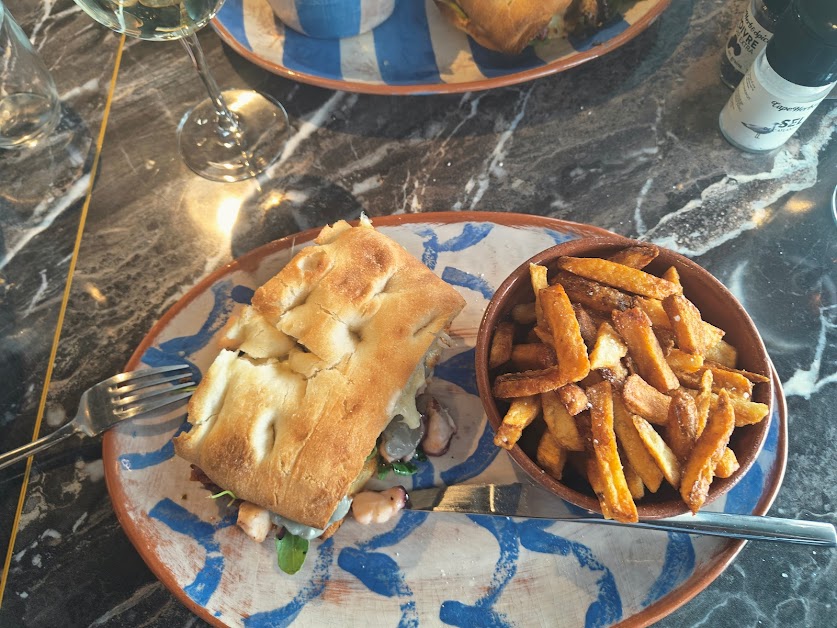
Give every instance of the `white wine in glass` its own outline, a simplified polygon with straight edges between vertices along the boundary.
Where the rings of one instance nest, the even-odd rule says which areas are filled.
[[[220,8],[224,0],[74,0],[80,7],[98,22],[117,32],[145,40],[166,40],[179,39],[184,46],[210,96],[186,113],[178,126],[178,143],[180,154],[187,165],[200,176],[217,181],[238,181],[252,177],[261,172],[280,155],[287,138],[289,127],[286,111],[276,100],[252,90],[228,90],[221,92],[210,73],[195,32],[207,24]]]

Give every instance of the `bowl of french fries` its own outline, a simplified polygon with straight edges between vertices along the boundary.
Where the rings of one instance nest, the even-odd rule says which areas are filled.
[[[734,296],[706,270],[685,257],[660,247],[615,236],[571,240],[539,253],[516,269],[497,290],[484,313],[477,340],[476,363],[478,389],[498,446],[504,448],[535,482],[572,504],[620,521],[633,522],[695,512],[729,490],[755,462],[767,434],[773,394],[770,361],[754,323]]]

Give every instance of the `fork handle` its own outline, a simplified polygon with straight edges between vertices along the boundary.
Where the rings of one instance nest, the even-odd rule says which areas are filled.
[[[71,421],[48,435],[15,449],[0,455],[0,469],[5,468],[34,454],[65,440],[80,431],[75,421]]]

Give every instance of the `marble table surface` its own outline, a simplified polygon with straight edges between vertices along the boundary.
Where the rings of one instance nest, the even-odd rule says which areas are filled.
[[[693,258],[734,289],[759,328],[780,377],[789,405],[789,458],[784,483],[770,514],[836,523],[837,447],[837,230],[830,202],[837,180],[836,105],[827,100],[784,148],[768,155],[747,155],[727,145],[717,129],[717,115],[730,93],[718,79],[718,61],[726,33],[744,5],[724,0],[679,0],[652,27],[616,52],[566,72],[508,88],[454,95],[387,97],[329,91],[274,76],[238,57],[208,28],[199,34],[218,82],[225,87],[254,87],[285,103],[293,128],[288,146],[261,185],[211,183],[192,174],[178,159],[174,130],[182,113],[204,93],[180,44],[127,41],[94,23],[69,0],[7,1],[56,79],[63,106],[61,125],[45,144],[33,150],[0,153],[0,443],[6,450],[30,441],[39,415],[42,436],[72,417],[83,389],[120,370],[155,321],[205,274],[264,242],[346,217],[470,209],[537,214],[586,223],[665,245]],[[29,473],[22,465],[0,472],[0,560],[7,560],[0,620],[1,626],[202,626],[149,571],[117,523],[104,482],[100,440],[70,441],[34,460]],[[837,624],[837,562],[834,551],[750,543],[725,572],[689,602],[658,623],[662,626],[824,626]],[[216,218],[219,201],[230,197],[241,206],[234,227],[225,229]],[[91,193],[91,174],[105,111],[109,117]]]

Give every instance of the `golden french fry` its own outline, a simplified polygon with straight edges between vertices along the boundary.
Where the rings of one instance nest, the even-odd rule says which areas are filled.
[[[558,442],[548,429],[543,433],[536,452],[536,459],[539,465],[553,478],[560,481],[562,477],[563,471],[567,458],[567,451]]]
[[[539,396],[528,396],[515,399],[511,402],[510,407],[503,419],[501,425],[495,434],[494,445],[508,449],[512,449],[521,436],[523,431],[540,413],[541,405]]]
[[[587,377],[577,383],[585,390],[591,386],[598,384],[605,380],[601,374],[601,370],[597,371],[591,370]]]
[[[673,294],[682,294],[682,287],[648,273],[613,262],[597,258],[581,258],[565,256],[558,259],[557,264],[558,268],[571,272],[582,277],[602,283],[625,291],[634,294],[651,298],[662,299]]]
[[[542,344],[546,344],[554,349],[553,344],[554,340],[552,335],[546,327],[537,326],[532,329],[536,339],[540,341]]]
[[[576,384],[568,384],[558,389],[557,392],[559,399],[570,415],[576,415],[583,411],[589,407],[589,401],[584,390]]]
[[[584,379],[590,371],[590,365],[586,349],[572,305],[564,289],[559,283],[541,291],[540,300],[544,319],[551,330],[553,343],[557,358],[559,371],[567,383],[574,382]]]
[[[573,307],[579,326],[580,332],[585,343],[588,348],[594,345],[597,335],[597,326],[595,321],[585,307],[577,303],[573,303]]]
[[[594,454],[602,481],[603,495],[615,519],[619,521],[632,522],[638,521],[637,509],[627,485],[621,461],[619,457],[614,429],[612,389],[608,381],[588,388],[587,394],[591,404],[590,412]]]
[[[674,372],[694,373],[703,367],[704,359],[702,355],[689,353],[676,348],[672,348],[666,354],[666,360]]]
[[[586,459],[586,476],[591,486],[599,501],[602,513],[605,519],[615,519],[616,517],[612,511],[605,497],[605,488],[601,473],[596,459],[592,455]]]
[[[708,418],[712,400],[712,386],[713,378],[712,371],[708,370],[702,374],[700,381],[700,390],[695,398],[697,413],[697,429],[696,436],[700,437],[706,425]]]
[[[555,283],[562,285],[570,298],[572,302],[580,304],[592,310],[609,316],[612,310],[623,310],[634,306],[634,298],[616,289],[597,282],[588,280],[568,272],[559,272],[555,278]]]
[[[720,391],[717,407],[711,411],[709,419],[703,433],[696,443],[683,469],[680,490],[681,496],[692,512],[696,513],[705,502],[716,466],[724,454],[735,424],[733,408],[727,391]]]
[[[537,326],[544,329],[546,328],[543,318],[542,307],[540,300],[540,291],[548,287],[547,274],[547,268],[543,266],[535,264],[529,264],[530,279],[535,297],[535,310]]]
[[[653,457],[667,481],[676,489],[680,486],[682,467],[676,456],[657,432],[646,420],[633,414],[632,421],[649,454]]]
[[[665,429],[666,441],[679,460],[683,463],[687,460],[697,438],[698,420],[698,414],[694,398],[680,389],[670,392],[672,400],[669,407],[669,414],[667,424]]]
[[[512,319],[517,323],[523,325],[531,325],[537,322],[535,303],[534,301],[529,303],[524,303],[516,305],[512,308],[511,315]]]
[[[728,368],[735,368],[737,364],[737,350],[730,344],[723,340],[718,340],[717,342],[707,347],[704,356],[706,361],[714,362]]]
[[[674,332],[677,346],[688,353],[702,355],[705,350],[705,333],[700,312],[696,306],[683,295],[679,294],[667,297],[662,301],[663,307],[671,323],[671,327]]]
[[[548,430],[562,447],[571,451],[584,451],[584,444],[574,418],[567,411],[556,392],[549,391],[541,394],[541,401],[544,419]]]
[[[737,395],[731,395],[730,398],[733,408],[735,417],[735,427],[741,427],[757,423],[765,419],[769,413],[769,406],[762,403],[749,401]],[[696,397],[700,395],[699,391],[688,388],[682,388],[685,392]],[[713,408],[717,405],[718,395],[712,392],[710,406]]]
[[[627,460],[625,455],[620,450],[620,458],[623,462],[623,470],[627,486],[632,497],[635,501],[642,498],[645,494],[643,481],[637,472],[628,460]]]
[[[601,376],[604,381],[608,381],[616,390],[621,391],[624,385],[625,380],[629,375],[628,369],[620,362],[611,367],[598,369],[597,371]]]
[[[752,383],[766,383],[770,381],[769,377],[756,373],[745,370],[732,367],[728,367],[724,365],[707,359],[706,363],[706,367],[712,370],[717,375],[721,370],[725,373],[732,374],[748,379]],[[732,380],[737,383],[742,381],[736,377]],[[737,387],[743,387],[743,384]]]
[[[598,328],[596,340],[591,351],[589,356],[591,369],[609,368],[613,368],[617,365],[621,365],[621,359],[628,354],[628,347],[609,322],[603,322]]]
[[[638,306],[621,312],[615,310],[612,315],[615,327],[627,345],[634,363],[640,374],[647,382],[662,392],[677,388],[680,384],[677,377],[666,361],[663,352],[657,339],[652,330],[651,322],[648,317]]]
[[[640,375],[635,374],[629,376],[626,380],[622,392],[622,396],[626,406],[631,412],[639,415],[654,424],[665,425],[668,420],[668,415],[671,398],[644,381]]]
[[[658,256],[659,250],[656,246],[650,245],[638,245],[627,247],[608,257],[609,261],[621,264],[636,269],[641,269],[646,266]]]
[[[618,395],[613,395],[614,427],[618,442],[625,454],[623,461],[627,460],[651,492],[656,492],[661,484],[663,478],[663,474],[659,467],[646,448],[632,420],[631,415]]]
[[[717,394],[722,390],[727,390],[731,395],[741,397],[745,399],[750,399],[752,394],[753,382],[743,375],[735,371],[721,367],[705,363],[704,366],[693,373],[676,372],[677,377],[683,386],[690,388],[698,388],[701,377],[706,370],[710,370],[713,374],[713,389]]]
[[[510,362],[518,371],[535,370],[544,369],[556,365],[557,362],[554,350],[548,345],[541,343],[525,343],[512,346]]]
[[[714,476],[721,478],[728,478],[740,468],[737,458],[732,450],[728,447],[726,447],[723,454],[715,467]]]
[[[731,402],[734,410],[735,422],[735,427],[740,427],[757,423],[763,420],[769,413],[769,406],[765,404],[756,402],[748,401],[736,396],[731,398]]]
[[[635,297],[635,304],[643,310],[649,317],[655,329],[664,329],[671,330],[671,322],[663,307],[661,300],[641,297]],[[705,347],[712,347],[718,344],[724,336],[724,331],[704,321],[703,326],[705,337]]]
[[[568,383],[560,374],[557,366],[545,368],[546,369],[499,375],[495,380],[493,388],[494,396],[503,399],[508,399],[536,395],[546,391],[555,390]]]
[[[671,266],[663,273],[662,278],[667,280],[678,285],[682,285],[679,272],[675,266]]]
[[[515,329],[514,323],[507,321],[503,321],[498,324],[493,337],[489,353],[489,368],[495,368],[509,361],[512,354],[512,348]]]

